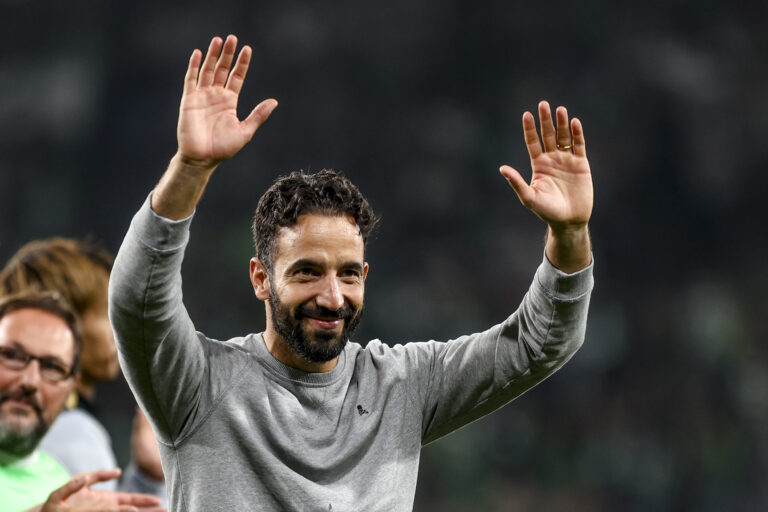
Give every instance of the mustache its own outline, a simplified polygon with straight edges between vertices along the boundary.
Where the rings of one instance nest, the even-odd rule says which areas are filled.
[[[38,415],[42,415],[42,408],[41,406],[31,393],[22,389],[19,389],[8,392],[0,392],[0,404],[1,404],[9,400],[23,402],[31,406],[35,410]]]
[[[296,319],[300,319],[306,317],[318,318],[326,320],[334,320],[339,319],[348,320],[354,317],[356,310],[351,307],[346,305],[336,310],[332,310],[321,306],[311,306],[307,304],[304,304],[297,307],[295,314]]]

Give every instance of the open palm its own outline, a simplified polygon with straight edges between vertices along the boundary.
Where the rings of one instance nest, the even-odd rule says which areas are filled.
[[[591,216],[593,201],[593,189],[590,169],[586,154],[584,134],[580,121],[574,118],[569,124],[567,110],[563,106],[557,109],[557,132],[554,126],[549,104],[543,100],[539,105],[539,115],[542,137],[540,142],[532,113],[526,112],[523,116],[523,125],[525,140],[531,161],[532,173],[530,184],[526,182],[518,171],[509,166],[502,166],[500,170],[517,194],[522,204],[528,208],[555,229],[585,225]]]
[[[224,42],[218,36],[211,41],[205,60],[201,67],[202,53],[198,50],[193,51],[185,79],[177,132],[179,153],[185,161],[209,167],[231,157],[250,141],[258,127],[267,119],[278,103],[273,99],[265,100],[256,107],[245,120],[240,121],[237,116],[238,97],[249,66],[251,55],[251,48],[244,45],[233,68],[232,67],[238,38],[230,34]]]

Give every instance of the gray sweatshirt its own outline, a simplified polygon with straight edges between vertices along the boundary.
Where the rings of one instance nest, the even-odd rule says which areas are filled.
[[[306,373],[282,364],[269,353],[260,333],[218,342],[196,331],[183,304],[180,270],[192,218],[172,222],[151,212],[148,199],[134,218],[117,257],[110,281],[110,316],[115,331],[122,369],[139,403],[149,416],[159,441],[172,511],[228,512],[237,511],[407,511],[412,509],[421,447],[499,408],[546,378],[567,361],[583,342],[590,294],[593,284],[592,267],[567,276],[544,260],[518,310],[501,323],[485,331],[446,342],[431,341],[390,346],[374,339],[364,347],[350,341],[331,372]]]

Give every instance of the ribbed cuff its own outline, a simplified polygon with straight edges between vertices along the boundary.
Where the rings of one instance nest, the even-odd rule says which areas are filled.
[[[189,229],[194,213],[181,220],[173,220],[160,216],[151,209],[151,192],[132,220],[133,227],[138,237],[144,245],[157,252],[172,252],[183,248],[189,240]]]
[[[545,255],[542,263],[537,270],[535,282],[539,284],[548,295],[558,300],[566,301],[578,299],[584,295],[590,293],[594,285],[593,269],[594,267],[594,255],[591,254],[591,261],[590,265],[581,270],[571,274],[567,274],[553,266]]]

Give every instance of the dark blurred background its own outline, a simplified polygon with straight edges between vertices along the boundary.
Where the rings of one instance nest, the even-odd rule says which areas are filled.
[[[330,167],[345,172],[369,198],[384,220],[370,246],[367,312],[357,340],[380,338],[388,343],[447,338],[481,330],[505,318],[518,305],[542,256],[544,225],[522,206],[496,169],[506,162],[529,174],[519,117],[545,98],[583,119],[596,194],[592,225],[597,275],[586,344],[570,363],[546,383],[490,416],[424,449],[415,509],[421,511],[768,510],[768,398],[766,201],[768,152],[767,4],[763,2],[638,2],[625,7],[604,0],[511,3],[507,1],[274,2],[0,1],[0,259],[4,261],[26,240],[56,235],[90,237],[116,252],[129,221],[175,152],[175,126],[183,76],[192,48],[205,48],[213,35],[236,34],[255,51],[241,100],[242,115],[264,97],[277,97],[280,106],[247,148],[217,171],[197,212],[184,270],[186,304],[199,329],[220,339],[263,329],[263,305],[254,298],[246,273],[251,253],[249,221],[258,198],[277,174]],[[127,461],[132,404],[124,382],[104,388],[97,398],[121,461]]]

